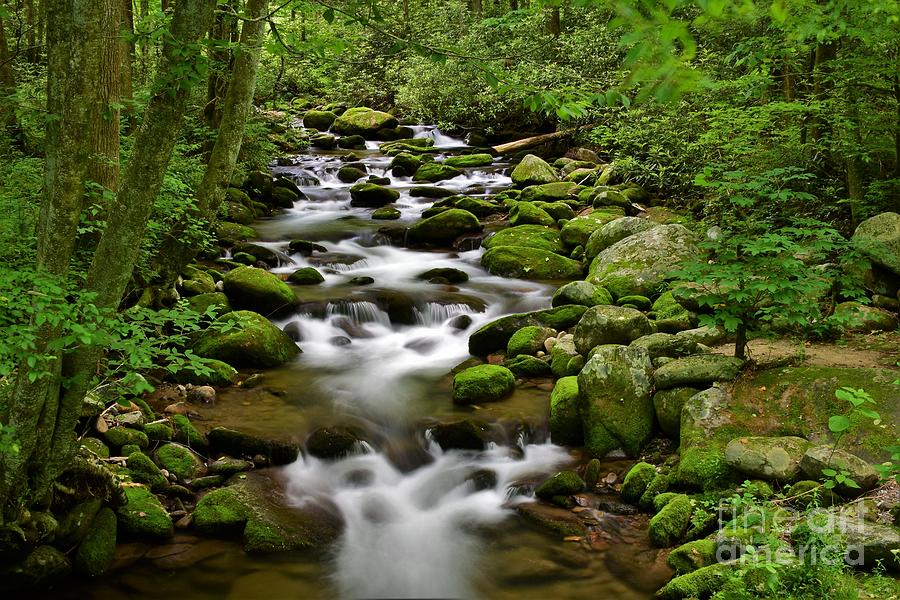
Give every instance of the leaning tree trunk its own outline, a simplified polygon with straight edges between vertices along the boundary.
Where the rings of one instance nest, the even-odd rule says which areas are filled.
[[[213,221],[230,183],[241,147],[245,128],[253,109],[253,102],[260,54],[265,34],[265,16],[267,9],[267,0],[248,0],[246,7],[247,14],[241,30],[240,39],[241,51],[235,58],[224,103],[221,122],[216,140],[202,180],[195,194],[196,208],[193,216]],[[179,272],[196,256],[196,250],[184,240],[177,226],[169,235],[158,254],[160,279],[165,286],[172,285]]]
[[[47,120],[46,151],[43,195],[36,233],[36,270],[63,279],[67,278],[75,247],[76,233],[84,197],[84,183],[90,157],[90,144],[84,135],[92,121],[90,97],[99,84],[99,74],[87,68],[89,47],[88,40],[97,39],[104,7],[101,2],[81,2],[77,0],[47,0],[47,111],[55,117]],[[22,498],[40,495],[34,484],[34,467],[46,458],[39,449],[45,424],[58,407],[60,358],[50,345],[60,334],[60,326],[46,322],[38,328],[33,353],[37,356],[49,356],[46,370],[52,375],[40,377],[29,377],[31,370],[24,361],[18,366],[8,409],[8,424],[14,428],[20,447],[19,453],[0,453],[0,521],[18,520]]]
[[[156,88],[160,90],[151,100],[125,172],[124,183],[94,257],[86,288],[97,293],[95,304],[100,308],[115,308],[133,268],[152,203],[159,190],[196,75],[192,64],[183,78],[174,77],[174,67],[182,68],[187,58],[183,56],[185,47],[189,47],[205,34],[211,20],[215,0],[186,0],[178,2],[165,49],[165,65]],[[45,195],[38,227],[38,269],[65,278],[75,246],[75,233],[81,208],[89,155],[87,138],[82,134],[91,122],[87,88],[95,86],[100,74],[83,68],[86,37],[79,26],[95,26],[100,18],[88,18],[83,3],[70,0],[48,0],[49,36],[48,109],[59,118],[48,123]],[[64,393],[60,394],[61,361],[57,355],[51,366],[52,377],[29,378],[28,366],[20,364],[9,409],[9,424],[13,426],[21,448],[17,454],[0,453],[0,505],[3,521],[18,520],[24,499],[40,499],[69,461],[74,440],[74,428],[80,413],[84,392],[94,372],[101,348],[85,345],[68,361],[67,374],[73,378]],[[46,325],[40,329],[36,352],[46,353],[60,330]]]

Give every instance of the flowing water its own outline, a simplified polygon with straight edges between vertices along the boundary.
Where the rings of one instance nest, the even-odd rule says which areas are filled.
[[[259,390],[223,390],[216,406],[203,411],[210,423],[303,439],[314,427],[349,423],[367,432],[359,453],[333,462],[303,457],[277,474],[293,504],[327,501],[338,508],[345,526],[339,542],[325,556],[247,556],[233,543],[182,538],[195,557],[168,562],[160,549],[100,584],[77,590],[81,598],[149,598],[175,595],[188,598],[463,598],[647,598],[659,583],[657,555],[642,542],[643,534],[632,523],[608,517],[610,542],[591,551],[529,527],[515,513],[515,505],[534,501],[529,494],[536,480],[574,463],[573,455],[546,440],[548,386],[524,385],[510,399],[476,410],[451,404],[447,370],[468,357],[467,337],[481,325],[504,314],[548,307],[553,288],[545,284],[493,277],[479,266],[480,249],[432,252],[392,246],[379,230],[386,222],[371,220],[371,209],[350,207],[349,185],[336,179],[343,152],[312,152],[280,161],[272,173],[294,180],[307,197],[282,214],[255,224],[264,245],[283,254],[279,274],[312,265],[326,277],[322,285],[295,287],[302,304],[296,313],[277,322],[297,340],[303,351],[297,362],[266,374]],[[442,451],[425,432],[422,422],[473,416],[500,424],[507,436],[483,452]],[[365,151],[356,151],[372,175],[390,177],[390,187],[399,191],[400,224],[412,224],[433,201],[410,196],[411,178],[391,176],[386,158],[371,141]],[[499,162],[439,184],[460,193],[482,197],[510,185],[505,163]],[[446,266],[467,272],[470,280],[457,286],[437,285],[416,278],[425,270]],[[462,148],[463,142],[426,126],[416,127],[416,137],[431,137],[442,151]],[[289,239],[313,240],[327,250],[305,256],[289,251]],[[402,318],[384,309],[386,297],[403,308]],[[359,277],[375,280],[362,286]]]

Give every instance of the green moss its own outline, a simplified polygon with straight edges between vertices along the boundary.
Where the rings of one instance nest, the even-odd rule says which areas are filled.
[[[137,445],[133,444],[128,444],[121,447],[119,454],[126,457],[134,453],[138,453],[142,451]]]
[[[133,444],[142,449],[148,448],[149,440],[147,436],[144,432],[126,427],[115,427],[109,429],[104,435],[107,442],[113,447],[121,448],[123,446]]]
[[[174,428],[174,440],[189,447],[201,449],[208,447],[208,443],[205,436],[199,432],[185,415],[173,415],[172,420]]]
[[[200,374],[188,369],[182,369],[174,374],[174,379],[177,383],[184,384],[191,384],[197,386],[207,385],[219,387],[224,387],[229,386],[237,382],[238,378],[238,373],[233,367],[222,361],[211,359],[207,359],[202,366],[211,372],[204,374]]]
[[[192,296],[187,299],[188,307],[194,311],[202,314],[206,313],[209,308],[215,306],[218,310],[217,314],[220,315],[231,311],[231,307],[227,297],[223,292],[215,292],[213,293],[203,294]]]
[[[453,178],[464,174],[464,172],[460,169],[445,163],[430,162],[422,165],[416,170],[413,176],[414,181],[427,181],[433,183]]]
[[[612,296],[605,288],[594,285],[586,281],[574,281],[561,286],[554,294],[552,300],[552,305],[555,306],[570,304],[580,305],[589,307],[612,304],[613,300]]]
[[[481,231],[482,227],[477,217],[468,211],[460,209],[449,209],[438,214],[419,221],[408,230],[408,240],[412,243],[420,243],[443,244],[451,242],[461,235],[468,233],[473,233]]]
[[[236,311],[219,317],[216,321],[233,323],[228,331],[220,332],[210,329],[204,331],[194,345],[194,351],[200,356],[217,359],[238,367],[274,368],[281,365],[297,356],[299,349],[287,335],[263,316],[250,311]]]
[[[481,153],[448,157],[443,161],[445,165],[461,168],[470,167],[488,166],[492,164],[493,158],[490,154]]]
[[[149,423],[144,426],[144,431],[150,441],[162,442],[171,441],[174,434],[172,427],[166,423],[162,422],[156,423]]]
[[[155,457],[160,466],[176,476],[181,481],[192,479],[202,473],[204,467],[199,458],[186,448],[177,444],[169,443],[162,446],[156,450]]]
[[[737,377],[743,364],[743,360],[733,357],[715,354],[702,354],[677,359],[662,366],[655,372],[654,377],[657,389],[665,389],[682,386],[701,386],[720,381],[731,381]]]
[[[685,402],[701,390],[691,387],[678,387],[665,390],[657,391],[653,397],[654,408],[660,428],[668,437],[678,440],[680,436],[681,413]]]
[[[580,446],[584,441],[581,418],[578,410],[579,402],[579,397],[578,381],[576,376],[561,377],[556,383],[550,397],[550,413],[549,424],[552,442],[559,445]]]
[[[228,272],[223,279],[224,291],[233,307],[239,310],[247,309],[269,314],[284,310],[293,306],[297,303],[297,299],[292,289],[277,276],[265,270],[247,266],[243,266]]]
[[[620,306],[629,305],[643,311],[649,310],[651,306],[651,302],[647,297],[639,295],[629,295],[618,298],[617,303]]]
[[[713,564],[716,562],[716,553],[717,545],[715,540],[709,539],[703,539],[686,543],[673,550],[669,555],[667,559],[667,564],[675,571],[677,575],[682,575]]]
[[[255,239],[259,236],[256,230],[249,226],[241,224],[224,221],[219,221],[216,225],[216,236],[220,244],[231,245],[238,241]]]
[[[460,404],[473,404],[483,402],[488,402],[500,400],[511,393],[515,387],[515,377],[507,368],[496,365],[479,365],[462,371],[455,376],[453,382],[453,401]]]
[[[527,202],[517,202],[511,208],[509,212],[509,221],[512,226],[533,225],[552,227],[556,225],[556,219],[544,210],[533,203]]]
[[[544,350],[544,343],[548,338],[552,337],[556,334],[552,329],[539,326],[526,326],[516,332],[510,339],[507,345],[507,356],[514,357],[521,354],[534,355],[539,351]]]
[[[99,576],[107,570],[112,562],[115,553],[117,533],[117,521],[115,513],[109,508],[103,508],[95,517],[86,536],[77,549],[74,558],[74,565],[80,572],[90,576]]]
[[[152,490],[156,490],[160,489],[166,485],[167,481],[165,477],[155,463],[147,456],[139,451],[128,454],[126,462],[127,468],[131,471],[132,477],[136,482],[149,484]]]
[[[481,263],[488,271],[497,276],[539,280],[575,279],[581,277],[582,267],[580,263],[576,261],[545,250],[512,246],[494,246],[482,255]]]
[[[139,539],[156,540],[165,540],[171,537],[174,532],[172,521],[165,509],[156,497],[152,494],[148,488],[141,486],[123,488],[128,502],[117,509],[118,521],[123,533]]]
[[[604,225],[617,219],[625,216],[624,211],[620,208],[608,207],[596,210],[590,214],[577,217],[565,224],[560,233],[561,240],[566,247],[573,248],[578,245],[586,246],[591,235],[593,233]]]
[[[538,225],[521,225],[501,230],[483,241],[482,246],[488,249],[503,246],[514,246],[536,248],[563,255],[564,251],[558,232],[551,228]]]
[[[716,563],[677,577],[672,580],[656,593],[659,598],[678,600],[688,598],[706,598],[724,586],[732,572],[730,567],[724,564]]]
[[[516,377],[548,377],[552,376],[552,372],[550,364],[547,360],[537,358],[533,356],[520,354],[505,361],[503,366],[507,367]]]
[[[524,187],[532,185],[538,185],[558,181],[558,176],[556,170],[545,161],[539,157],[532,154],[527,154],[513,170],[511,174],[511,178],[514,184],[519,187]]]
[[[624,478],[620,493],[624,501],[634,504],[637,504],[647,489],[651,482],[657,475],[656,468],[651,464],[644,462],[639,462],[631,468]]]
[[[543,325],[558,330],[564,330],[577,324],[587,308],[583,306],[567,305],[529,313],[514,314],[502,317],[483,326],[469,337],[469,352],[476,356],[484,356],[498,350],[505,349],[510,338],[514,333],[523,327],[530,325]]]
[[[88,437],[81,440],[80,445],[86,448],[101,458],[109,458],[110,454],[110,450],[100,439]]]
[[[659,495],[666,492],[669,488],[670,484],[670,478],[668,472],[656,474],[650,482],[644,492],[640,497],[638,504],[642,510],[651,510],[654,506],[655,498]]]
[[[232,533],[236,534],[240,533],[250,514],[241,497],[237,488],[225,487],[211,492],[202,497],[197,504],[193,514],[193,522],[199,531],[206,534],[226,535]]]
[[[649,528],[650,541],[657,547],[668,547],[682,539],[688,528],[693,510],[693,504],[688,496],[681,494],[671,499],[650,521]]]
[[[573,471],[562,471],[552,476],[537,487],[534,494],[539,498],[546,500],[550,500],[557,496],[569,496],[583,491],[585,487],[585,483],[579,475]]]
[[[655,514],[662,510],[663,507],[680,494],[675,492],[665,492],[656,496],[653,500],[653,508]]]

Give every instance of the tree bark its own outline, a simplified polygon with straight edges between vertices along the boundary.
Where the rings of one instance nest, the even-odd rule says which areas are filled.
[[[19,131],[14,104],[4,99],[15,92],[16,86],[14,63],[15,58],[9,48],[4,19],[0,19],[0,126],[6,130],[7,134],[15,139],[19,139]],[[6,1],[0,3],[0,7],[6,8]]]
[[[240,42],[241,50],[235,59],[224,103],[221,124],[202,180],[195,194],[196,208],[193,217],[215,222],[218,208],[230,183],[241,147],[245,128],[253,109],[253,102],[260,54],[265,35],[265,21],[262,17],[266,14],[268,0],[248,0],[246,7],[247,15],[241,29]],[[183,241],[178,227],[169,234],[159,253],[160,279],[164,285],[169,285],[197,253],[190,244]]]

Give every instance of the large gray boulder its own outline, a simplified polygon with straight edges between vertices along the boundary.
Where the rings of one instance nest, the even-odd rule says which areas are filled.
[[[737,377],[743,364],[742,360],[737,358],[718,354],[704,354],[689,356],[674,360],[663,365],[655,372],[655,380],[657,389],[666,389],[679,386],[697,386],[702,387],[716,382],[733,380]]]
[[[794,482],[801,472],[800,461],[811,444],[806,440],[795,436],[772,437],[749,436],[732,439],[725,448],[725,459],[728,465],[740,472],[754,478],[784,482]]]
[[[889,270],[895,274],[900,276],[900,214],[893,212],[885,212],[867,219],[858,226],[851,239],[852,243],[875,263]]]
[[[654,409],[651,397],[651,379],[652,365],[648,354],[643,349],[617,345],[605,345],[597,348],[578,376],[579,397],[583,422],[585,445],[592,456],[601,457],[618,447],[631,456],[637,455],[653,433]]]
[[[638,310],[632,308],[609,305],[599,305],[589,308],[583,315],[575,331],[575,344],[579,353],[586,356],[592,348],[605,344],[621,344],[626,345],[643,336],[652,333],[652,326],[646,316]]]
[[[522,160],[512,171],[511,176],[513,183],[520,187],[550,183],[558,181],[558,176],[556,170],[545,161],[537,156],[528,153]]]
[[[622,217],[609,222],[591,234],[585,247],[585,255],[588,260],[593,260],[601,251],[628,237],[659,226],[659,224],[645,218],[633,217]]]
[[[830,445],[821,445],[809,448],[801,458],[800,467],[807,477],[814,480],[821,480],[828,477],[823,472],[828,469],[843,472],[858,485],[859,489],[841,485],[836,488],[840,493],[848,493],[871,490],[878,483],[878,474],[868,462],[851,453],[835,448]]]
[[[629,236],[600,252],[590,265],[588,280],[607,288],[616,298],[631,295],[640,295],[652,297],[661,292],[664,285],[670,278],[670,273],[683,261],[698,257],[700,254],[695,242],[694,235],[682,225],[663,225]]]

